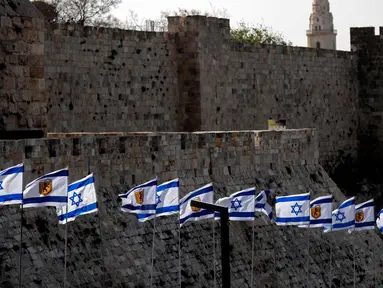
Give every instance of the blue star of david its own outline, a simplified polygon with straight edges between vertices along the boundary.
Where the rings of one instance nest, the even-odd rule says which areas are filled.
[[[302,205],[298,205],[298,204],[296,201],[295,205],[291,206],[292,210],[291,213],[294,213],[297,217],[299,213],[303,213],[302,209]]]
[[[346,220],[345,212],[342,212],[338,211],[336,215],[335,213],[336,219],[336,221],[340,221],[341,223],[345,218]]]
[[[81,198],[81,193],[77,194],[75,191],[72,196],[68,198],[72,201],[71,205],[73,205],[71,206],[76,205],[78,208],[80,204],[83,200]],[[75,198],[77,197],[78,198],[77,203],[75,199]]]
[[[160,196],[161,195],[156,194],[156,205],[157,205],[162,202]]]
[[[0,190],[4,190],[3,185],[2,187],[3,181],[0,181]]]
[[[231,201],[231,208],[234,208],[236,210],[242,207],[241,202],[243,202],[237,199],[239,198],[235,198],[235,200]]]

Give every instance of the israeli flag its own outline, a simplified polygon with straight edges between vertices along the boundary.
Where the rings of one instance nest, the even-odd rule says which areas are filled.
[[[192,221],[198,221],[206,219],[214,218],[214,211],[203,209],[196,207],[192,207],[190,204],[192,200],[208,203],[213,203],[213,184],[211,183],[196,190],[189,193],[181,199],[180,204],[180,224],[181,228],[185,222]]]
[[[152,219],[156,217],[167,216],[177,214],[179,213],[179,179],[174,180],[170,181],[157,186],[156,199],[156,214],[150,213],[142,214],[138,214],[137,217],[140,222],[144,222],[148,220]]]
[[[267,202],[267,200],[272,191],[267,190],[263,190],[256,196],[255,201],[255,211],[258,212],[264,213],[265,215],[269,217],[270,220],[273,220],[273,214],[271,205]]]
[[[310,193],[306,193],[304,194],[292,195],[286,196],[282,196],[276,197],[276,224],[281,226],[286,225],[308,225],[310,222]]]
[[[128,191],[127,193],[118,195],[122,198],[122,204],[121,211],[126,212],[138,214],[155,214],[156,210],[156,196],[157,182],[157,178],[143,184],[137,186]]]
[[[379,230],[383,233],[383,208],[379,213],[377,217],[376,224]]]
[[[343,202],[337,209],[332,212],[332,225],[330,226],[325,226],[324,228],[324,232],[336,231],[340,230],[349,229],[350,231],[354,230],[355,226],[355,197],[353,197]]]
[[[66,216],[66,212],[67,206],[56,207],[56,209],[59,220],[59,224],[66,224],[66,218],[68,223],[75,220],[77,216],[94,213],[98,211],[97,206],[97,200],[94,182],[93,174],[91,174],[86,177],[69,185],[68,188],[68,215]]]
[[[363,203],[359,204],[355,206],[355,231],[368,230],[373,230],[375,225],[375,221],[374,202],[374,198]]]
[[[229,197],[225,197],[220,203],[221,204],[215,203],[222,206],[228,207],[229,219],[231,221],[254,221],[255,197],[255,188],[251,188],[244,190],[240,191],[233,194]],[[215,220],[219,220],[221,214],[216,212],[215,216]]]
[[[15,166],[8,168],[0,172],[0,205],[8,205],[21,204],[23,196],[23,176],[24,168],[23,163]]]
[[[55,171],[48,174],[44,175],[39,178],[28,184],[23,192],[23,207],[27,208],[34,207],[59,206],[65,206],[67,202],[68,186],[68,177],[69,173],[68,168]]]
[[[221,198],[217,200],[215,204],[223,207],[229,207],[232,199],[231,197],[223,197],[225,198]],[[215,216],[214,220],[220,220],[220,212],[216,211],[215,212]]]
[[[313,228],[324,227],[332,224],[332,202],[333,198],[331,194],[326,196],[321,196],[310,202],[310,224],[308,225],[301,225],[298,227],[303,228]]]

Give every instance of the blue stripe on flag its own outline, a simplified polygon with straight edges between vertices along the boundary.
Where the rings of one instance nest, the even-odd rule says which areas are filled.
[[[206,187],[200,190],[195,191],[195,193],[193,193],[188,197],[181,202],[180,205],[180,206],[184,204],[186,202],[193,198],[202,194],[207,194],[205,193],[212,192],[213,190],[213,186],[209,186],[207,187]]]
[[[22,193],[18,194],[14,194],[2,195],[0,197],[0,202],[4,202],[14,200],[21,200],[23,199],[22,194]]]
[[[170,212],[177,211],[179,211],[179,207],[178,205],[174,205],[174,206],[161,207],[156,209],[156,213],[158,214]]]
[[[157,186],[157,192],[158,192],[171,188],[175,188],[179,187],[179,181],[177,180],[178,181],[173,181],[169,183],[164,184]]]
[[[375,224],[375,222],[374,221],[370,221],[370,222],[359,223],[355,222],[355,227],[357,228],[370,226],[374,226]]]
[[[313,205],[328,203],[332,203],[332,198],[328,198],[326,199],[321,199],[317,201],[313,201],[310,205],[311,208]]]
[[[276,218],[276,222],[285,223],[303,222],[308,222],[310,221],[310,217],[308,216],[304,216],[306,217],[298,217],[290,218],[282,217],[278,217]]]
[[[257,203],[255,206],[255,208],[257,208],[261,209],[265,207],[265,203]]]
[[[303,196],[283,196],[283,198],[276,198],[276,203],[285,202],[292,202],[301,201],[310,200],[310,195],[307,195]]]
[[[341,204],[338,208],[337,210],[338,210],[351,206],[355,204],[355,200],[353,199],[351,200],[350,200]]]
[[[131,190],[141,188],[149,187],[153,186],[157,186],[157,179],[155,179],[147,183],[141,184],[132,188]]]
[[[22,167],[14,167],[0,171],[0,176],[15,174],[24,172],[24,166],[20,166]]]
[[[332,228],[335,229],[342,228],[346,228],[352,226],[354,226],[354,222],[356,221],[353,220],[348,222],[342,223],[337,223],[332,225]]]
[[[263,193],[261,193],[257,195],[255,199],[257,201],[261,201],[263,198]]]
[[[68,214],[68,218],[70,218],[78,216],[86,212],[97,209],[97,204],[96,202],[91,204],[84,206],[80,208],[69,212]],[[64,215],[59,215],[59,220],[61,221],[65,221],[66,219],[66,214],[62,214]]]
[[[155,204],[151,204],[136,206],[129,204],[125,204],[127,205],[123,205],[122,208],[125,208],[131,210],[154,210],[156,209],[156,205]]]
[[[137,214],[137,218],[140,219],[145,219],[151,217],[149,216],[153,216],[156,214],[152,213],[139,213],[141,214]]]
[[[194,217],[199,217],[207,215],[214,215],[214,211],[206,210],[204,210],[199,212],[193,213],[184,218],[181,218],[180,220],[180,224],[182,224],[187,220]]]
[[[246,196],[251,196],[255,195],[255,190],[251,190],[253,191],[250,191],[239,193],[231,196],[235,197]]]
[[[72,184],[68,186],[68,192],[69,192],[73,191],[90,184],[93,183],[94,183],[94,177],[89,177],[89,178],[79,182]]]
[[[68,168],[57,172],[44,175],[37,179],[43,179],[47,178],[60,177],[68,176],[69,174]]]
[[[374,206],[374,202],[372,201],[370,201],[368,202],[363,205],[359,207],[356,207],[356,210],[362,209],[368,207],[373,207]]]
[[[332,219],[330,218],[326,219],[312,219],[310,220],[310,224],[332,224]]]
[[[47,196],[45,197],[39,197],[29,198],[23,199],[23,204],[40,203],[49,202],[66,203],[67,201],[67,197],[65,196]]]
[[[230,212],[229,215],[229,217],[240,217],[238,218],[242,217],[245,218],[254,217],[254,213],[252,212]]]

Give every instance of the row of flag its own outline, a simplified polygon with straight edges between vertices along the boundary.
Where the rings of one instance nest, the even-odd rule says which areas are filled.
[[[332,205],[333,200],[332,195],[322,196],[311,201],[309,193],[276,197],[275,206],[276,216],[274,220],[272,208],[268,201],[271,191],[264,190],[257,194],[255,188],[249,188],[217,200],[215,204],[228,208],[230,221],[253,221],[257,211],[264,214],[278,225],[292,225],[304,228],[315,228],[322,227],[326,232],[346,229],[350,232],[357,230],[367,230],[374,229],[375,221],[374,203],[373,199],[357,205],[355,203],[355,197],[348,199],[339,205],[334,211]],[[77,216],[97,212],[98,207],[93,173],[69,185],[68,184],[68,168],[63,169],[46,174],[29,183],[23,191],[23,179],[24,165],[20,164],[0,171],[0,205],[7,205],[22,204],[24,208],[52,206],[56,207],[59,223],[63,224],[75,220]],[[214,204],[213,184],[211,183],[191,192],[179,200],[179,180],[175,179],[158,185],[156,178],[131,189],[127,192],[118,196],[122,199],[121,211],[136,214],[138,221],[143,222],[158,217],[179,214],[180,227],[189,221],[198,221],[206,219],[220,220],[220,213],[191,206],[191,200]],[[383,209],[379,213],[376,222],[379,229],[383,232]]]

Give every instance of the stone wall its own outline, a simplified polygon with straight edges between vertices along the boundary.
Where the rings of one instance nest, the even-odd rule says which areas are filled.
[[[358,78],[360,87],[359,98],[359,115],[360,119],[359,132],[359,138],[360,142],[359,151],[359,159],[364,167],[371,173],[376,173],[378,169],[382,169],[383,151],[381,147],[383,140],[383,96],[383,60],[382,56],[383,50],[383,27],[380,27],[380,31],[379,35],[375,35],[375,27],[367,27],[365,28],[351,28],[351,46],[352,50],[358,57]],[[379,171],[377,177],[381,178],[381,174]]]
[[[46,103],[44,97],[45,86],[44,77],[44,21],[42,16],[32,3],[26,0],[0,0],[0,7],[0,115],[0,131],[21,130],[25,129],[38,130],[46,130],[47,124]]]
[[[146,32],[77,26],[73,25],[55,25],[47,24],[45,36],[45,72],[49,125],[49,132],[79,132],[86,131],[90,132],[115,131],[177,131],[177,114],[178,100],[176,50],[171,35],[164,33]]]
[[[344,197],[334,183],[318,163],[318,134],[316,130],[304,129],[283,131],[254,131],[211,133],[130,133],[88,135],[74,134],[70,135],[52,134],[50,139],[11,141],[0,141],[0,167],[6,167],[24,161],[26,183],[47,172],[69,166],[71,182],[94,171],[100,208],[100,214],[82,216],[68,226],[68,281],[72,287],[148,287],[150,282],[151,246],[153,221],[139,224],[134,216],[120,212],[118,194],[157,175],[161,182],[177,177],[181,179],[181,196],[194,189],[210,182],[214,183],[215,200],[244,188],[256,186],[258,190],[269,188],[277,195],[295,194],[311,191],[314,197],[332,193],[336,202],[343,201]],[[255,223],[255,235],[254,282],[257,287],[303,287],[308,280],[311,287],[325,287],[329,278],[329,249],[333,246],[333,282],[336,287],[350,287],[353,283],[353,244],[356,250],[356,287],[372,287],[374,282],[374,267],[379,267],[381,258],[377,255],[373,262],[371,256],[381,243],[380,237],[373,233],[366,232],[349,235],[345,231],[325,236],[320,230],[306,230],[290,227],[281,228],[274,225],[266,225],[267,220],[260,216]],[[23,287],[62,287],[64,246],[64,226],[58,226],[54,208],[25,209],[23,271]],[[182,257],[182,287],[213,287],[213,262],[212,223],[199,223],[188,223],[181,229]],[[154,274],[153,287],[175,287],[179,285],[178,262],[178,216],[157,218],[156,224]],[[0,208],[0,287],[17,287],[20,226],[19,207],[14,206]],[[251,276],[251,255],[252,223],[230,223],[232,287],[248,287]],[[217,282],[220,286],[221,273],[220,266],[219,225],[216,224],[216,248]],[[382,273],[379,269],[375,277],[381,285]],[[98,217],[100,217],[103,239],[101,243]],[[307,258],[307,241],[310,241],[310,258]],[[310,267],[307,280],[306,268]]]
[[[356,56],[347,52],[267,45],[257,45],[242,43],[231,43],[230,38],[230,28],[228,20],[222,19],[197,17],[193,19],[198,23],[199,35],[199,54],[201,90],[201,130],[228,130],[267,129],[267,120],[271,118],[276,119],[286,119],[288,128],[314,127],[318,129],[321,163],[329,170],[339,164],[346,155],[356,159],[358,118],[358,86],[356,68]]]

